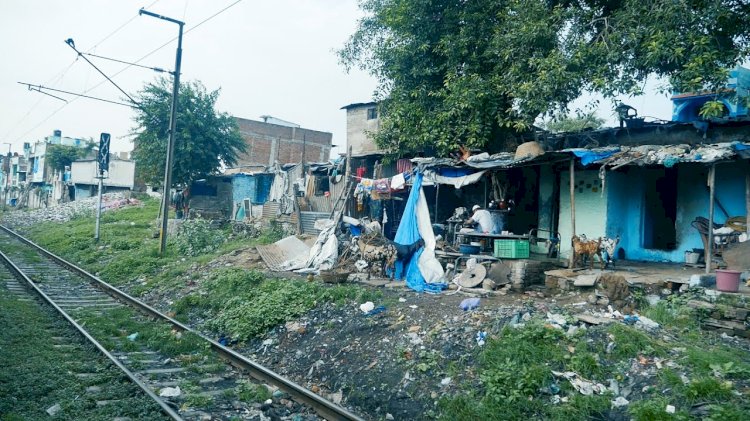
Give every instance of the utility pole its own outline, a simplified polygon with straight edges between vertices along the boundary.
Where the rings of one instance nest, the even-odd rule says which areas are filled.
[[[175,68],[173,75],[174,81],[170,117],[170,123],[166,162],[161,210],[160,249],[160,254],[163,255],[166,249],[169,207],[170,200],[172,168],[173,163],[175,140],[176,112],[180,78],[182,47],[182,42],[184,22],[150,12],[142,8],[139,12],[139,15],[146,15],[174,23],[179,24],[179,29],[178,44],[176,53]]]
[[[107,133],[100,133],[100,142],[97,161],[98,167],[98,194],[96,218],[95,229],[95,241],[98,242],[100,237],[100,223],[102,207],[103,185],[104,173],[109,170],[109,160],[110,142],[111,136]]]
[[[6,210],[8,189],[10,174],[11,144],[12,143],[4,142],[3,145],[8,145],[8,151],[7,155],[4,160],[2,169],[3,173],[3,184],[0,188],[3,194],[3,210]]]

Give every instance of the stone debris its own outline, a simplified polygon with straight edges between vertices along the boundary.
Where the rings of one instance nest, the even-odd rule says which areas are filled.
[[[82,215],[94,215],[96,209],[98,197],[91,197],[44,208],[27,210],[16,210],[2,214],[2,224],[15,228],[31,226],[43,222],[65,222]],[[123,194],[119,193],[107,193],[102,196],[102,210],[105,211],[122,208],[128,206],[136,206],[141,205],[140,201],[132,198],[128,199]]]

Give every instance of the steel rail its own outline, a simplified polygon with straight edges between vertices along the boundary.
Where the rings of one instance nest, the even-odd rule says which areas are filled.
[[[5,226],[0,225],[0,229],[35,249],[57,263],[87,279],[106,293],[119,300],[153,317],[167,321],[178,329],[192,333],[207,341],[217,354],[239,368],[245,370],[253,377],[259,380],[276,386],[288,394],[296,401],[307,405],[313,408],[319,416],[331,421],[366,421],[347,409],[328,400],[238,353],[182,323],[160,312],[154,308],[102,280],[96,276],[47,250]]]
[[[0,251],[0,257],[7,267],[19,278],[23,279],[27,285],[31,287],[45,302],[51,306],[79,332],[83,336],[116,366],[134,383],[138,386],[151,398],[160,406],[162,410],[174,420],[179,421],[183,421],[183,418],[149,388],[147,385],[137,378],[135,374],[126,367],[113,355],[94,338],[80,325],[69,315],[61,308],[28,277],[6,254]]]

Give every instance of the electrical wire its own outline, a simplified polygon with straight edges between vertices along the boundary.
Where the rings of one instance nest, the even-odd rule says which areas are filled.
[[[186,30],[183,34],[183,36],[211,20],[244,0],[237,0],[193,26]],[[78,99],[80,97],[76,97],[71,100],[57,109],[33,127],[25,132],[15,140],[19,140],[34,130],[35,130],[51,118],[64,108]],[[162,45],[151,51],[134,62],[136,64],[160,50],[176,40],[179,37],[175,37]],[[83,94],[85,94],[107,82],[102,80],[101,82],[84,91]],[[132,66],[130,64],[112,75],[110,78],[114,78]],[[158,0],[146,7],[152,7]]]

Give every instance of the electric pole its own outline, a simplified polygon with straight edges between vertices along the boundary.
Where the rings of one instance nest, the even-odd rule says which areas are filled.
[[[174,23],[179,24],[179,29],[178,44],[176,54],[175,69],[173,73],[174,82],[170,115],[169,135],[168,139],[162,202],[161,207],[160,252],[162,256],[166,251],[169,206],[170,200],[172,168],[173,163],[175,140],[176,112],[180,78],[182,47],[183,28],[184,22],[150,12],[142,8],[139,12],[139,15],[146,15]]]

